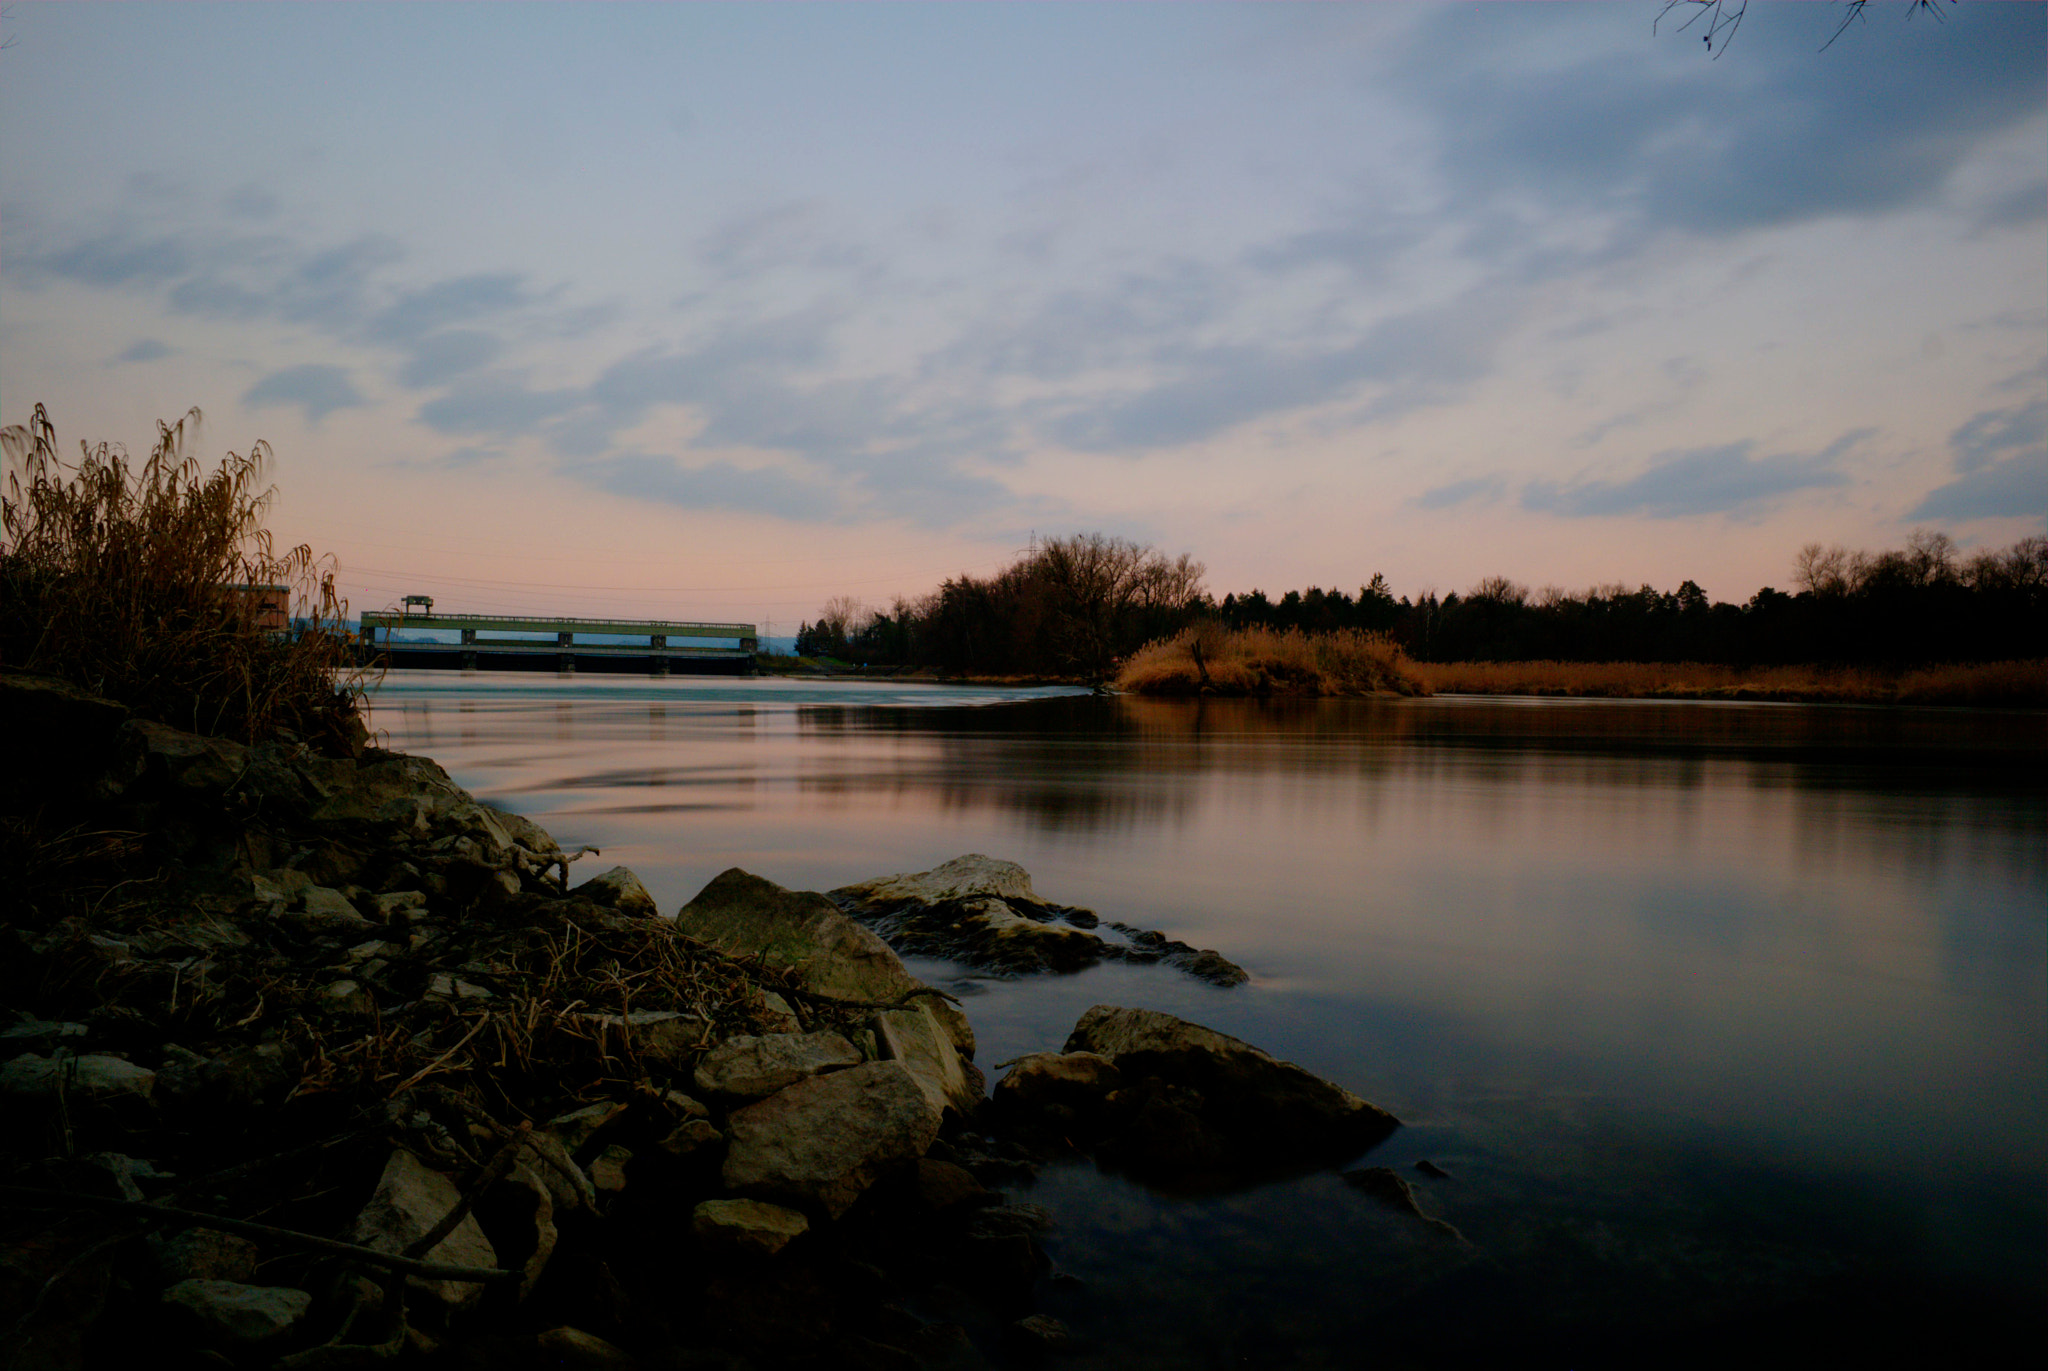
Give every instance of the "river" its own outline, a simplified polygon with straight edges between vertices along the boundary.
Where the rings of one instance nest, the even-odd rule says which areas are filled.
[[[1161,701],[1059,691],[769,680],[593,678],[391,672],[372,693],[373,723],[392,748],[433,756],[479,797],[537,818],[561,843],[602,847],[581,869],[630,865],[669,912],[727,866],[815,890],[980,852],[1022,862],[1041,895],[1221,951],[1252,973],[1250,985],[1219,991],[1161,967],[1106,966],[1061,979],[1000,982],[927,962],[912,969],[964,995],[986,1068],[1025,1051],[1057,1048],[1082,1010],[1101,1001],[1164,1009],[1247,1039],[1390,1108],[1407,1125],[1365,1160],[1410,1175],[1421,1203],[1470,1240],[1449,1244],[1325,1173],[1223,1196],[1164,1198],[1080,1163],[1048,1169],[1028,1197],[1054,1213],[1045,1303],[1085,1340],[1077,1367],[1331,1366],[1506,1361],[1529,1367],[1828,1360],[1858,1347],[1889,1362],[2017,1332],[2039,1342],[2048,1260],[2048,718],[2038,713],[1738,704],[1499,700]],[[1451,1174],[1431,1180],[1411,1168],[1424,1157]]]

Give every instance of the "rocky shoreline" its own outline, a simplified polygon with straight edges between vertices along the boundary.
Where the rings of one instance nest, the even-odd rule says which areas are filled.
[[[0,799],[14,880],[0,931],[0,1212],[0,1359],[14,1371],[156,1364],[267,1367],[914,1368],[1024,1365],[1071,1347],[1077,1334],[1035,1310],[1048,1215],[1011,1194],[1051,1157],[1081,1152],[1160,1187],[1198,1189],[1346,1162],[1399,1126],[1384,1110],[1235,1039],[1153,1011],[1097,1005],[1058,1049],[1009,1062],[991,1097],[959,1004],[907,972],[890,943],[1017,975],[1114,959],[1162,962],[1221,985],[1245,979],[1227,959],[1135,928],[1105,940],[1092,913],[1039,900],[1021,868],[977,856],[820,895],[729,869],[668,918],[624,867],[572,884],[570,853],[530,821],[476,802],[432,762],[362,746],[331,756],[288,737],[251,745],[186,733],[51,681],[0,675],[0,700],[25,743]]]

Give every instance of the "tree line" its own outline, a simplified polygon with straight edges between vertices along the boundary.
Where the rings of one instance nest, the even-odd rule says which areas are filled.
[[[1876,553],[1810,544],[1795,556],[1791,592],[1766,586],[1743,603],[1716,602],[1692,579],[1671,590],[1610,584],[1573,592],[1490,576],[1466,592],[1395,597],[1382,575],[1375,573],[1355,594],[1313,586],[1272,598],[1259,588],[1215,598],[1204,589],[1202,563],[1097,533],[1050,540],[990,577],[952,577],[927,596],[877,611],[849,597],[838,597],[798,633],[797,652],[877,665],[924,667],[960,674],[1107,677],[1131,651],[1197,622],[1320,633],[1349,628],[1385,634],[1422,661],[1689,661],[1736,665],[1809,663],[1898,667],[2048,656],[2048,536],[1965,557],[1946,534],[1918,531],[1904,548]]]

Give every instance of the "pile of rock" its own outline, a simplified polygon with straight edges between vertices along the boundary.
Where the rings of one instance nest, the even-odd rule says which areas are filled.
[[[876,931],[899,953],[944,958],[1002,976],[1079,971],[1106,960],[1167,964],[1214,985],[1229,987],[1247,982],[1247,972],[1212,949],[1199,949],[1156,931],[1117,921],[1104,921],[1092,910],[1045,901],[1034,892],[1029,874],[1018,863],[967,853],[928,871],[879,877],[833,890],[830,895],[840,908]],[[1122,936],[1105,939],[1102,927]]]
[[[309,1371],[419,1356],[457,1367],[974,1367],[1070,1347],[1072,1334],[1035,1311],[1048,1215],[1002,1192],[1075,1143],[1148,1180],[1191,1186],[1348,1159],[1394,1125],[1381,1110],[1243,1043],[1160,1014],[1098,1006],[1062,1051],[1017,1062],[988,1102],[967,1018],[832,899],[727,870],[669,920],[623,867],[569,888],[567,854],[531,821],[476,803],[431,762],[378,752],[323,757],[285,740],[248,747],[128,717],[117,707],[37,684],[47,728],[59,713],[98,772],[68,775],[54,804],[0,794],[0,817],[32,848],[0,933],[0,1210],[0,1321],[16,1371],[194,1361]],[[934,871],[956,901],[992,898],[1047,922],[1020,870],[983,860],[978,877]],[[64,844],[78,831],[100,836],[88,860]]]

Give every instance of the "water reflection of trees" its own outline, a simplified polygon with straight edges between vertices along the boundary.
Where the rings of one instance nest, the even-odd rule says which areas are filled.
[[[1723,784],[1801,792],[1818,820],[1830,789],[1923,795],[1933,804],[1960,791],[2039,791],[2048,749],[2048,721],[2031,715],[1976,711],[1593,701],[1169,699],[1069,697],[974,709],[870,709],[855,705],[824,705],[796,711],[800,738],[915,740],[914,748],[804,776],[800,785],[818,793],[916,795],[949,809],[1009,809],[1048,829],[1119,828],[1143,822],[1179,823],[1198,805],[1201,786],[1217,776],[1322,777],[1655,788],[1691,792]]]

